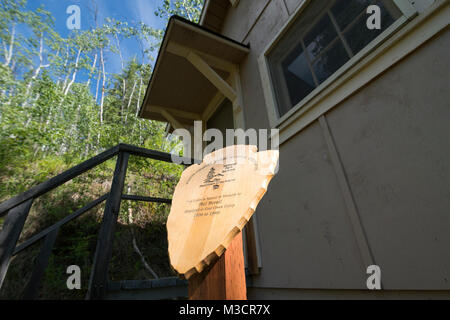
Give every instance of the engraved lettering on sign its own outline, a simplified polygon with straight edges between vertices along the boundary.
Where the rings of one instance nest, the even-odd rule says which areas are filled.
[[[194,214],[194,217],[200,217],[216,215],[221,213],[222,209],[231,208],[235,207],[235,203],[232,201],[239,196],[243,194],[239,192],[237,193],[219,195],[214,197],[210,197],[191,199],[187,200],[187,207],[192,206],[184,211],[185,214]],[[191,207],[194,206],[194,208]]]

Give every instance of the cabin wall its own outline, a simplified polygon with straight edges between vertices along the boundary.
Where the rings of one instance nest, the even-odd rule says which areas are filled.
[[[447,28],[327,112],[321,124],[318,119],[280,145],[280,169],[256,211],[260,238],[262,267],[260,275],[253,277],[249,291],[249,298],[354,297],[413,297],[443,297],[450,292],[450,170],[450,138],[449,72],[450,32]],[[270,128],[257,59],[299,5],[300,0],[246,0],[228,11],[221,33],[238,41],[250,44],[251,52],[240,68],[243,92],[245,122],[246,128]],[[367,254],[381,269],[383,293],[366,290]]]

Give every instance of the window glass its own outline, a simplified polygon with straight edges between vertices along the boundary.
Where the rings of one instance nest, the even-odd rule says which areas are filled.
[[[286,59],[282,62],[283,73],[292,103],[298,103],[301,99],[303,97],[310,93],[315,87],[315,85],[309,65],[306,59],[306,56],[301,45],[298,45]]]
[[[360,15],[365,13],[368,6],[372,4],[373,1],[367,0],[351,0],[353,1],[345,0],[337,0],[331,8],[331,12],[335,18],[338,25],[341,30],[344,30],[348,25],[354,21],[354,19]]]
[[[314,27],[305,35],[304,40],[305,45],[307,49],[308,53],[312,59],[318,55],[335,39],[338,35],[328,15],[324,15]]]
[[[298,103],[360,51],[402,15],[392,0],[314,0],[309,3],[307,8],[300,15],[267,56],[270,72],[278,107],[279,116],[283,115]],[[368,6],[373,4],[380,6],[381,20],[381,29],[368,30],[366,23],[369,16],[366,12]]]
[[[380,34],[384,30],[394,22],[393,17],[389,13],[389,12],[381,2],[375,2],[379,6],[381,10],[381,30],[374,29],[364,33],[359,30],[366,28],[367,14],[360,15],[358,19],[350,26],[344,32],[344,37],[347,41],[353,52],[359,52],[363,48],[371,41]]]
[[[313,67],[315,73],[319,83],[321,83],[324,81],[345,63],[350,58],[343,45],[341,41],[335,41],[331,48],[323,54],[314,62]]]

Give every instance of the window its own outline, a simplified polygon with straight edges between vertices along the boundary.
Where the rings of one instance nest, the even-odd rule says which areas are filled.
[[[297,20],[293,23],[267,55],[267,61],[278,111],[278,116],[281,117],[298,104],[309,94],[326,80],[348,61],[397,20],[402,14],[392,0],[337,0],[331,1],[315,0],[310,2]],[[366,12],[368,5],[377,5],[380,9],[381,29],[367,29],[366,22],[369,16]]]

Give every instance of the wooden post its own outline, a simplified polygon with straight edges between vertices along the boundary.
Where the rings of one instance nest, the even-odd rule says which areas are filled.
[[[244,230],[246,236],[247,254],[248,270],[250,274],[251,275],[255,275],[259,274],[258,261],[256,242],[255,230],[254,225],[254,218],[252,217],[245,227]]]
[[[204,270],[202,273],[193,275],[188,282],[188,292],[190,300],[247,300],[245,272],[243,250],[242,233],[239,233],[233,240],[227,249],[217,261],[210,267]]]
[[[1,288],[9,266],[10,261],[24,225],[31,207],[32,205],[33,199],[30,199],[11,209],[8,214],[6,218],[4,223],[3,228],[0,234],[0,288]]]
[[[120,152],[117,159],[116,166],[110,192],[105,207],[101,228],[99,233],[89,285],[87,296],[88,299],[102,299],[106,291],[108,268],[109,263],[112,253],[112,248],[116,224],[118,218],[127,168],[129,156],[130,154],[126,152]]]
[[[25,290],[24,294],[23,299],[28,300],[36,299],[45,271],[46,267],[47,267],[50,255],[55,243],[59,228],[52,230],[46,237],[43,244],[39,254],[36,260],[32,275]]]

